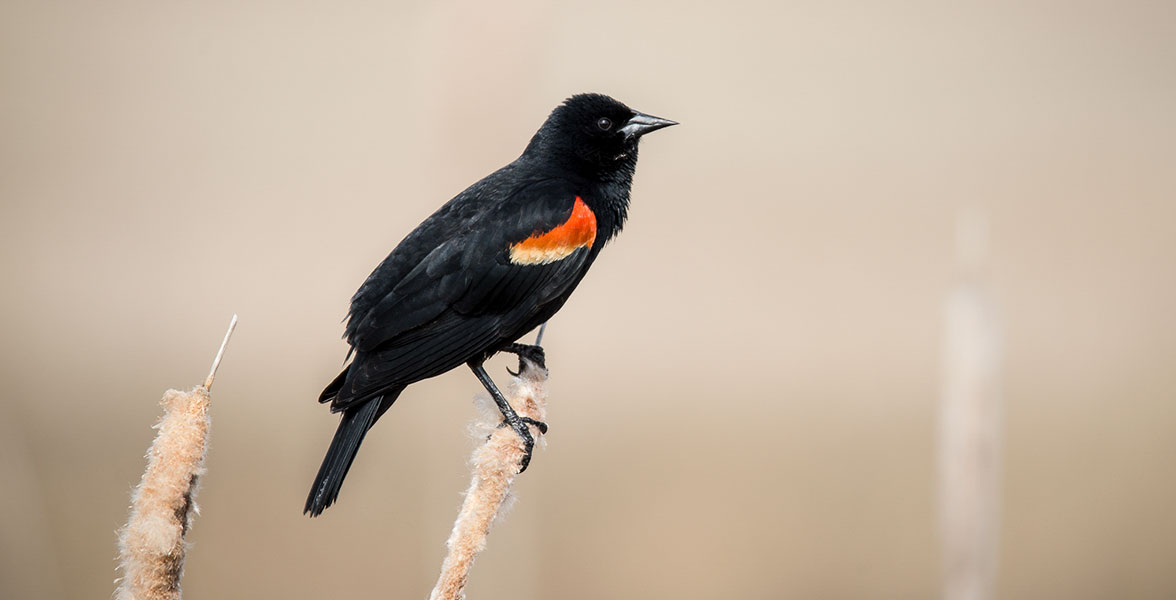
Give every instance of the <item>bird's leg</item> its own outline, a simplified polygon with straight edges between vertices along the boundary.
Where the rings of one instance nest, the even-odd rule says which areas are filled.
[[[534,438],[526,425],[530,424],[536,426],[542,433],[546,433],[548,427],[545,423],[526,417],[520,417],[511,406],[486,372],[481,362],[471,361],[468,365],[489,393],[494,400],[504,418],[503,426],[509,426],[524,441],[524,453],[519,470],[520,474],[526,470],[530,462],[534,445]]]

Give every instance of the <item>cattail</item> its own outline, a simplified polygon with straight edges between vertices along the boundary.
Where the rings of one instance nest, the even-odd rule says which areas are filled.
[[[156,426],[158,433],[147,454],[148,463],[140,483],[133,492],[130,517],[119,538],[121,580],[116,595],[119,600],[177,600],[181,597],[180,584],[186,550],[185,536],[197,511],[194,500],[199,479],[203,473],[210,423],[210,389],[225,348],[238,320],[235,314],[204,384],[186,392],[168,390],[163,397],[164,415]]]
[[[447,543],[448,551],[437,583],[430,596],[430,600],[458,600],[464,598],[464,590],[474,558],[485,546],[490,527],[509,496],[512,484],[518,474],[525,451],[524,443],[510,427],[497,427],[501,420],[498,410],[486,408],[482,417],[475,425],[475,432],[487,441],[474,450],[471,457],[471,482]],[[547,370],[523,358],[520,373],[511,382],[504,394],[519,416],[545,422]],[[542,433],[533,425],[528,425],[537,443],[542,441]]]
[[[939,493],[944,575],[944,599],[949,600],[986,600],[994,596],[998,522],[1002,409],[1001,394],[1001,339],[998,313],[988,289],[985,273],[987,226],[982,214],[963,211],[959,218],[957,236],[958,273],[956,283],[946,303],[943,389],[939,425]]]

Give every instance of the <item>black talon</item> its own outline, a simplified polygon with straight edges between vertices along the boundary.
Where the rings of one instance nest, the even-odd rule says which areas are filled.
[[[526,425],[532,425],[538,428],[542,434],[547,434],[548,428],[546,423],[527,417],[517,417],[520,427],[515,427],[509,420],[504,420],[498,424],[498,428],[509,427],[524,441],[525,449],[525,454],[521,461],[521,467],[518,474],[523,473],[527,468],[530,462],[534,445],[534,438],[530,432]]]
[[[542,434],[546,435],[548,431],[548,425],[544,422],[534,419],[527,417],[520,417],[520,419],[523,423],[535,426]]]
[[[529,345],[517,343],[513,343],[502,348],[502,351],[518,355],[519,359],[519,372],[523,371],[523,360],[525,359],[546,370],[545,353],[542,347],[537,345]],[[514,376],[518,376],[518,373],[508,370]]]
[[[519,474],[525,472],[531,460],[534,446],[534,439],[530,431],[522,421],[524,420],[516,416],[516,421],[510,424],[515,433],[524,441],[524,454],[520,462]]]
[[[544,422],[527,417],[519,417],[519,420],[525,424],[533,425],[539,429],[541,433],[545,435],[548,431],[548,425]],[[506,420],[500,422],[497,428],[502,428],[511,425]]]

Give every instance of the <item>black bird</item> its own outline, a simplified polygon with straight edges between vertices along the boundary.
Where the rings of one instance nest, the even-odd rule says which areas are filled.
[[[607,241],[619,233],[626,219],[640,136],[677,123],[635,111],[600,93],[572,96],[550,114],[518,159],[467,188],[426,219],[385,258],[353,296],[345,333],[354,360],[323,390],[319,402],[331,402],[331,411],[343,413],[303,511],[315,517],[334,502],[365,434],[408,385],[467,364],[496,401],[505,421],[526,443],[526,456],[520,469],[525,470],[534,442],[525,420],[513,411],[482,366],[485,360],[501,350],[542,357],[539,347],[516,344],[516,339],[553,317],[579,283]],[[546,431],[544,423],[531,423]]]

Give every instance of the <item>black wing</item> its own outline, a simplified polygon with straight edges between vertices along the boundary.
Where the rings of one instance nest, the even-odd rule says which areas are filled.
[[[365,312],[353,312],[348,338],[357,354],[331,407],[338,411],[394,385],[401,385],[440,374],[522,335],[538,315],[555,300],[562,299],[581,278],[593,253],[587,245],[543,264],[517,264],[511,260],[510,246],[567,223],[577,198],[561,181],[547,181],[533,184],[467,221],[452,237],[438,244]]]

